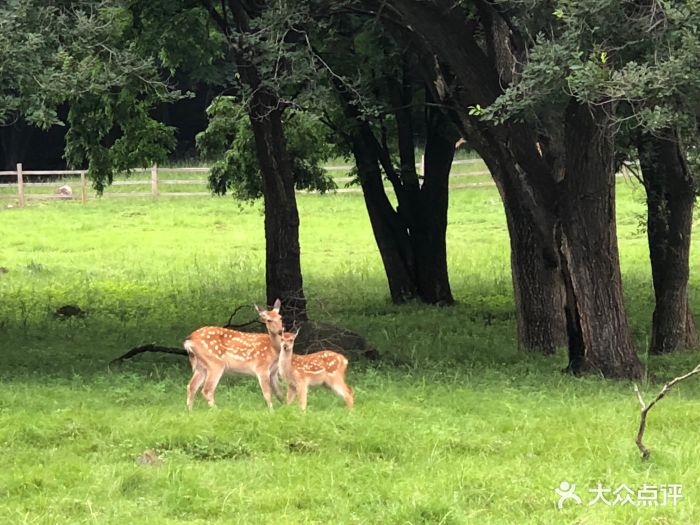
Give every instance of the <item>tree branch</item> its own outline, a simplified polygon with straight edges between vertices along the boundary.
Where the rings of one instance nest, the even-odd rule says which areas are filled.
[[[235,308],[233,312],[230,316],[227,323],[222,328],[238,328],[246,326],[254,323],[258,321],[257,317],[253,320],[246,323],[234,325],[232,323],[234,316],[242,309],[251,306],[248,304],[243,304]]]
[[[179,355],[187,355],[187,351],[181,348],[171,347],[165,347],[153,343],[133,348],[124,354],[114,360],[110,361],[110,365],[119,363],[136,355],[146,352],[154,352],[167,353]]]
[[[635,442],[640,451],[643,460],[648,460],[651,451],[643,445],[643,438],[646,427],[647,414],[653,406],[667,394],[674,385],[699,373],[700,373],[700,363],[691,371],[681,376],[675,378],[664,386],[658,395],[647,405],[644,400],[636,383],[634,386],[634,390],[642,408],[641,413],[640,425]]]
[[[228,37],[228,25],[225,19],[216,9],[211,0],[200,0],[202,5],[208,12],[211,17],[217,25],[224,35]]]
[[[184,349],[176,347],[167,347],[154,344],[156,343],[152,343],[132,348],[127,352],[114,360],[110,361],[110,365],[118,363],[131,358],[142,353],[149,352],[168,353],[178,355],[187,355],[187,353]],[[223,328],[241,328],[256,323],[260,322],[257,318],[242,324],[231,324],[234,317],[242,308],[249,306],[247,303],[236,307]]]

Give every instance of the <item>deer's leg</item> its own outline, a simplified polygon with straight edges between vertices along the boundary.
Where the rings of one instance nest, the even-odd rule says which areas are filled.
[[[353,391],[351,387],[347,386],[343,380],[331,385],[331,389],[338,395],[343,398],[345,402],[348,409],[352,409],[354,404]]]
[[[270,410],[273,410],[271,387],[271,380],[268,369],[263,372],[259,372],[257,375],[260,386],[265,400]]]
[[[278,369],[278,364],[276,361],[270,368],[269,374],[271,386],[275,396],[281,403],[283,400],[279,382]]]
[[[192,410],[193,403],[195,395],[204,382],[207,376],[207,373],[205,369],[194,368],[192,377],[188,384],[187,391],[187,406],[188,410]]]
[[[302,411],[306,411],[307,403],[308,383],[304,381],[300,381],[297,386],[297,390],[300,404]]]
[[[296,396],[297,392],[295,387],[291,384],[289,384],[287,390],[287,404],[290,405],[293,401]]]
[[[202,395],[207,401],[210,407],[215,407],[215,402],[214,397],[215,391],[222,376],[224,371],[223,367],[215,369],[210,369],[207,373],[203,388],[202,389]]]

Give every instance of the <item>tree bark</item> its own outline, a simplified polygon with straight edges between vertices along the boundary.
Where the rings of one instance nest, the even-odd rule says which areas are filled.
[[[347,115],[355,124],[350,135],[350,141],[374,235],[382,258],[393,302],[398,304],[415,299],[429,304],[448,305],[454,303],[449,283],[445,240],[447,224],[448,192],[448,180],[454,153],[454,141],[447,130],[451,129],[452,123],[438,110],[431,112],[427,123],[428,133],[426,145],[424,182],[421,186],[415,167],[415,147],[409,105],[400,95],[396,96],[397,113],[396,117],[399,140],[400,173],[395,170],[386,141],[377,139],[370,125],[359,113],[341,84],[335,85]],[[395,210],[388,198],[383,184],[381,167],[395,189],[398,205]]]
[[[615,220],[615,191],[614,150],[612,136],[600,112],[571,100],[565,114],[565,176],[559,184],[558,225],[561,259],[567,293],[566,308],[570,341],[570,370],[575,373],[588,372],[600,373],[608,377],[637,378],[641,376],[642,366],[635,352],[624,309]]]
[[[256,86],[250,101],[250,118],[256,145],[257,154],[262,174],[265,211],[266,267],[266,295],[268,304],[273,304],[276,299],[281,299],[283,307],[281,311],[286,326],[291,327],[307,320],[306,301],[304,294],[300,258],[299,233],[299,219],[292,171],[287,151],[282,125],[281,111],[277,98]]]
[[[568,342],[564,307],[565,292],[558,253],[552,236],[544,235],[532,212],[532,206],[528,204],[528,192],[524,192],[517,165],[513,163],[512,155],[504,149],[503,143],[484,131],[471,126],[467,135],[471,145],[481,154],[490,171],[499,191],[504,207],[510,240],[512,277],[516,310],[518,345],[521,351],[553,354],[557,348],[566,346]]]
[[[424,163],[424,178],[419,195],[420,201],[410,229],[416,269],[416,281],[419,296],[423,302],[430,304],[448,305],[454,302],[449,281],[447,258],[446,236],[448,217],[449,176],[454,157],[455,145],[454,135],[444,131],[451,128],[451,124],[441,110],[428,111],[427,132]]]
[[[528,214],[521,204],[508,195],[503,198],[510,238],[511,250],[511,268],[515,300],[519,350],[553,355],[558,347],[563,347],[567,345],[566,319],[564,313],[564,291],[560,267],[544,258],[540,239],[528,219]]]
[[[410,260],[410,246],[406,232],[402,225],[399,217],[388,199],[382,184],[382,177],[378,159],[374,145],[367,141],[366,134],[358,133],[353,138],[352,148],[355,159],[364,199],[375,239],[380,253],[387,278],[392,302],[399,304],[416,298],[418,294],[417,288],[412,277],[412,269],[409,264]]]
[[[698,343],[698,336],[688,298],[689,258],[693,210],[695,198],[694,182],[678,134],[669,129],[660,137],[645,135],[639,139],[638,149],[643,181],[647,196],[647,230],[655,300],[650,348],[651,354],[662,354],[695,347]]]

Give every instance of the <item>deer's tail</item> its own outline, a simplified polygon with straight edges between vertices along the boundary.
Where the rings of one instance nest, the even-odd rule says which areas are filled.
[[[188,339],[184,341],[183,345],[184,349],[189,353],[187,354],[193,355],[195,351],[195,349],[194,342]]]

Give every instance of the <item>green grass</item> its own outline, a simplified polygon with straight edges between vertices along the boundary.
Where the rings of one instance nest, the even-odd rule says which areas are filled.
[[[230,198],[109,199],[88,202],[32,202],[28,208],[0,211],[0,264],[10,271],[0,275],[0,382],[0,502],[0,523],[209,523],[398,523],[551,524],[700,523],[700,439],[700,385],[696,378],[680,385],[651,412],[646,440],[653,453],[650,462],[641,463],[634,442],[639,408],[630,383],[563,376],[564,352],[550,359],[517,353],[507,231],[502,208],[495,188],[456,190],[451,195],[448,255],[456,307],[391,306],[382,267],[360,195],[300,195],[302,263],[311,316],[363,332],[383,355],[399,356],[407,363],[399,368],[351,363],[347,380],[356,391],[356,409],[350,414],[338,398],[323,390],[312,390],[306,416],[295,405],[268,412],[253,378],[227,377],[217,391],[218,408],[210,411],[199,397],[192,415],[185,411],[186,361],[176,356],[147,355],[110,370],[106,363],[131,347],[150,342],[176,346],[197,326],[224,323],[236,304],[264,301],[264,242],[261,204],[240,206]],[[646,345],[653,302],[645,235],[639,226],[645,196],[637,184],[619,181],[618,224],[628,317],[639,349]],[[563,480],[575,483],[586,504],[598,482],[613,490],[623,483],[636,490],[648,484],[682,483],[684,495],[676,507],[571,506],[557,511],[555,490]],[[641,384],[648,398],[655,395],[664,379],[691,368],[700,356],[697,352],[648,361],[653,381]],[[56,320],[51,311],[64,304],[77,304],[90,313],[83,319]],[[140,466],[134,459],[149,448],[164,459],[161,466]],[[691,301],[700,310],[697,279],[693,274]],[[691,269],[699,263],[694,239]],[[240,320],[254,317],[251,308]]]

